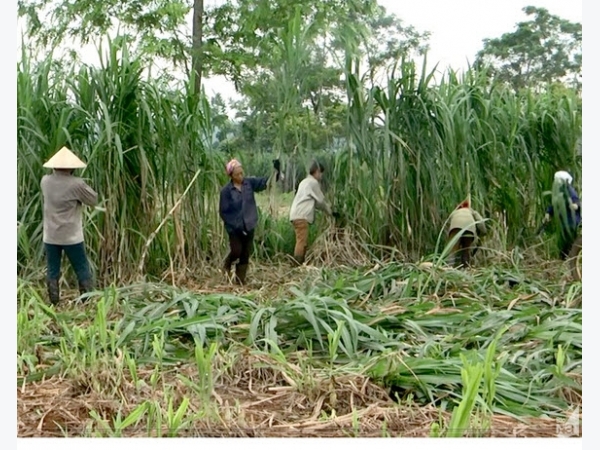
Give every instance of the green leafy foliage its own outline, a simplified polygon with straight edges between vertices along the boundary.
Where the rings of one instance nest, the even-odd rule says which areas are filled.
[[[46,350],[46,368],[18,364],[18,374],[29,382],[60,370],[80,373],[112,364],[115,354],[125,354],[119,376],[139,372],[141,366],[157,366],[163,372],[185,361],[193,361],[197,369],[196,375],[181,378],[204,398],[210,397],[215,361],[242,343],[252,349],[284,360],[308,353],[312,367],[337,371],[352,368],[401,393],[401,402],[409,395],[419,404],[433,403],[445,410],[459,405],[455,431],[459,433],[474,407],[481,411],[519,416],[559,416],[568,403],[563,394],[564,389],[581,391],[581,309],[546,305],[543,298],[560,296],[560,284],[548,285],[537,295],[522,295],[537,290],[534,284],[524,283],[516,290],[489,282],[494,272],[483,270],[469,277],[459,271],[436,269],[423,270],[411,265],[387,264],[365,276],[365,271],[336,271],[303,288],[292,287],[278,298],[264,303],[229,294],[201,294],[159,285],[142,285],[106,290],[89,312],[55,314],[51,320],[60,330],[60,337],[44,337],[49,321],[41,316],[21,316],[17,351],[20,362],[34,353],[39,342]],[[23,284],[21,288],[21,304],[34,308],[45,308]],[[400,294],[392,281],[415,279],[415,289]],[[469,376],[471,363],[480,369]],[[527,298],[515,303],[515,295]]]
[[[550,13],[547,9],[528,5],[523,10],[530,20],[517,23],[516,30],[496,38],[485,39],[483,49],[478,52],[475,65],[479,67],[490,67],[492,76],[497,80],[508,83],[517,89],[550,84],[563,81],[578,89],[582,86],[580,80],[582,65],[582,27],[580,23],[573,23]]]

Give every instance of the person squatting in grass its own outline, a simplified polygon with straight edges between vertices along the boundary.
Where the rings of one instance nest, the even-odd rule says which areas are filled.
[[[98,200],[98,195],[84,180],[73,175],[74,169],[85,168],[86,164],[67,148],[63,147],[42,166],[53,169],[53,173],[44,175],[41,180],[41,188],[43,199],[43,239],[47,262],[47,286],[49,299],[52,304],[57,304],[60,299],[59,281],[60,277],[62,253],[66,254],[76,274],[81,295],[94,289],[92,275],[86,254],[82,222],[82,205],[95,206]]]
[[[554,179],[552,193],[552,202],[548,207],[543,222],[543,226],[547,225],[550,221],[552,217],[557,216],[559,229],[558,240],[560,255],[562,260],[566,260],[575,241],[582,222],[581,207],[581,202],[577,192],[572,185],[573,178],[567,171],[557,171],[554,175]]]
[[[449,229],[448,238],[450,242],[458,233],[463,232],[454,245],[450,254],[451,260],[455,266],[470,266],[472,257],[476,254],[480,238],[486,235],[487,231],[485,224],[481,215],[475,210],[471,208],[470,197],[457,206],[455,210],[451,213],[449,220]]]
[[[235,266],[236,282],[242,285],[246,283],[246,278],[253,241],[255,228],[258,221],[258,212],[254,193],[264,191],[271,183],[272,177],[275,176],[275,182],[281,178],[278,159],[274,161],[274,173],[269,177],[245,177],[242,165],[237,159],[233,159],[226,164],[226,171],[231,181],[221,189],[219,209],[221,218],[229,238],[230,251],[225,260],[223,267],[223,273],[229,276],[233,264],[237,261]]]
[[[308,240],[309,227],[314,221],[315,209],[321,210],[334,217],[340,216],[333,211],[325,199],[320,187],[320,183],[325,169],[319,162],[313,161],[309,169],[309,173],[305,179],[300,182],[295,196],[290,209],[289,220],[293,225],[295,233],[295,240],[294,259],[300,265],[304,264]]]

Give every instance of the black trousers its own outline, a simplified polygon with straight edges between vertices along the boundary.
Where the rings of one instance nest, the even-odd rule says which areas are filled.
[[[230,252],[225,261],[225,266],[226,270],[230,270],[233,263],[238,260],[238,265],[248,265],[249,260],[252,249],[254,234],[254,229],[245,233],[239,232],[229,233]]]
[[[559,244],[560,256],[562,260],[566,260],[569,256],[571,250],[575,241],[577,238],[579,230],[579,227],[572,226],[561,230],[559,237]]]
[[[47,281],[56,280],[60,279],[62,254],[64,251],[75,272],[78,279],[79,283],[86,282],[90,280],[92,276],[88,260],[86,254],[84,243],[80,243],[71,245],[57,245],[44,243],[47,263]]]
[[[478,248],[474,245],[475,241],[475,234],[465,230],[454,246],[451,253],[455,258],[454,263],[457,267],[460,263],[464,266],[469,266],[471,262],[471,259],[475,254]],[[452,229],[449,234],[449,240],[451,240],[461,231],[458,229]]]

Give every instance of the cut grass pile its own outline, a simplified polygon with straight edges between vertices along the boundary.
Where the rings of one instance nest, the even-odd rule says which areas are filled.
[[[186,288],[147,283],[117,288],[109,287],[92,295],[85,305],[69,302],[57,308],[46,306],[38,287],[19,279],[17,392],[20,436],[437,436],[454,435],[537,436],[552,435],[575,407],[581,408],[581,308],[581,284],[562,276],[562,262],[457,271],[444,266],[385,263],[359,269],[303,267],[253,267],[254,285],[243,289],[223,284],[215,269],[205,269],[202,283],[189,281]]]

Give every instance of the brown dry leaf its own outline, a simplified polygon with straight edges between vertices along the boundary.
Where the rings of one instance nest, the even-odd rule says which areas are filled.
[[[430,310],[425,313],[427,315],[436,314],[443,313],[441,314],[452,313],[457,313],[461,312],[461,310],[456,308],[443,308],[438,306]]]
[[[507,310],[511,310],[517,302],[521,300],[524,301],[529,300],[533,298],[539,294],[535,293],[534,294],[524,295],[525,294],[520,295],[514,299],[510,302],[507,308]]]

